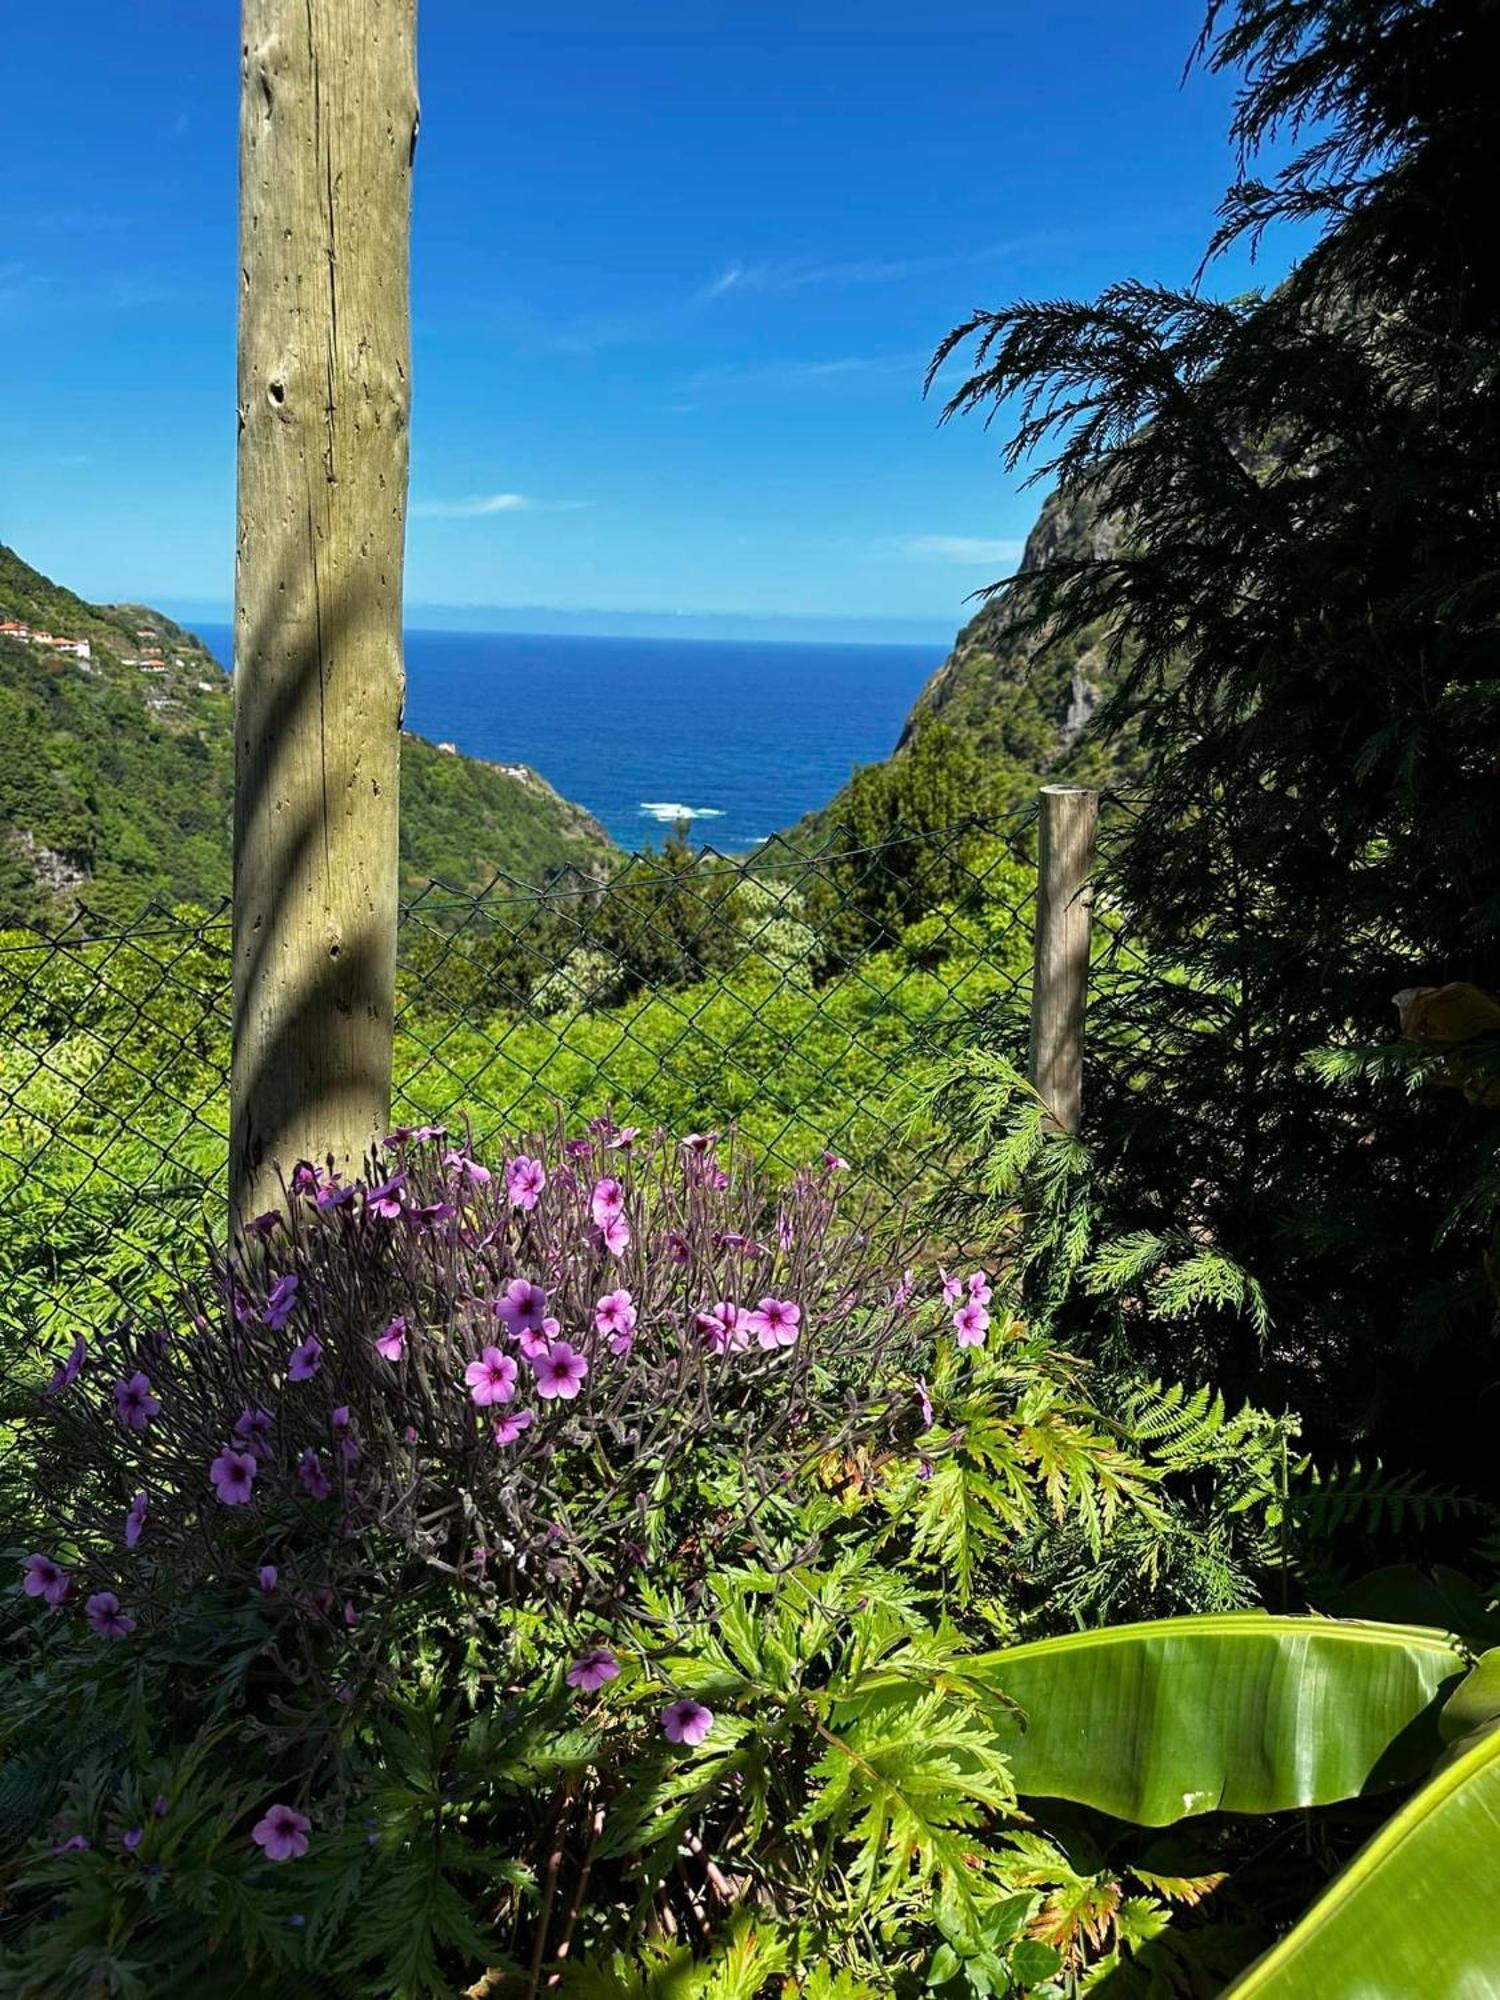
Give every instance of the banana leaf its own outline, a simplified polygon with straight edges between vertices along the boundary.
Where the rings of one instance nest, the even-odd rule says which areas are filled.
[[[1236,2000],[1384,2000],[1500,2000],[1500,1730],[1482,1724],[1453,1758],[1366,1845],[1291,1933],[1247,1971],[1229,1990]]]
[[[1265,1813],[1353,1798],[1426,1775],[1440,1750],[1436,1716],[1440,1697],[1464,1670],[1464,1658],[1444,1633],[1424,1628],[1248,1612],[1190,1616],[1071,1634],[990,1653],[967,1665],[1022,1711],[1001,1728],[1018,1793],[1089,1805],[1136,1824],[1158,1826],[1206,1812]]]

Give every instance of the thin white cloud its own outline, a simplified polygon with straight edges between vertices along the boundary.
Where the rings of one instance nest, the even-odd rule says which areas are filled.
[[[1024,549],[1024,541],[1018,540],[935,534],[925,534],[906,538],[900,545],[903,553],[914,558],[966,565],[1012,565],[1019,562]]]
[[[812,287],[857,285],[901,281],[994,261],[1034,245],[1038,238],[1019,238],[973,249],[943,253],[861,259],[820,258],[808,255],[752,261],[734,259],[698,293],[701,300],[714,300],[730,294],[780,294]]]
[[[458,520],[476,519],[518,512],[541,512],[574,511],[590,503],[577,501],[557,502],[539,501],[531,496],[514,492],[499,493],[447,500],[441,499],[416,500],[412,505],[411,514],[417,518]]]
[[[720,387],[742,385],[796,388],[851,378],[910,375],[917,382],[929,358],[922,351],[882,355],[846,355],[818,361],[780,359],[757,362],[717,364],[701,368],[680,385],[684,394],[691,396]]]

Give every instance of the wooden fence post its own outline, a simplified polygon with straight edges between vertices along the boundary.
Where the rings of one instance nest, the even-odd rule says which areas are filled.
[[[399,734],[404,692],[401,618],[410,381],[408,265],[411,172],[417,125],[415,0],[243,0],[240,195],[239,431],[235,634],[234,991],[230,1169],[231,1215],[239,1221],[278,1200],[275,1170],[331,1154],[341,1172],[358,1171],[389,1117],[398,883]]]
[[[1029,1073],[1031,1082],[1064,1132],[1077,1133],[1081,1119],[1084,1033],[1090,954],[1093,873],[1098,794],[1090,789],[1058,785],[1041,789]]]

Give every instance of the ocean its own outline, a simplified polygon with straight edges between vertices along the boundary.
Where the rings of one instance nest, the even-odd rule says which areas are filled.
[[[941,646],[622,638],[414,630],[407,633],[407,727],[478,758],[530,764],[563,794],[583,805],[628,849],[661,839],[677,819],[689,820],[694,838],[726,851],[743,851],[830,799],[856,766],[888,755],[919,689],[944,656]],[[229,660],[229,627],[194,625],[219,660]]]

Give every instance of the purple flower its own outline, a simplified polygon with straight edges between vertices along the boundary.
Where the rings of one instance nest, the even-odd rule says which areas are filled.
[[[553,1317],[544,1318],[539,1332],[524,1329],[517,1334],[517,1343],[523,1355],[529,1360],[534,1361],[548,1349],[561,1335],[560,1322]]]
[[[72,1347],[68,1355],[56,1368],[45,1393],[49,1396],[58,1395],[70,1387],[77,1379],[84,1365],[87,1354],[87,1343],[83,1335],[75,1335]]]
[[[577,1658],[565,1676],[566,1684],[586,1693],[593,1693],[618,1676],[620,1671],[618,1661],[611,1650],[602,1646],[588,1649]]]
[[[747,1316],[746,1325],[763,1349],[770,1350],[790,1346],[797,1341],[802,1310],[797,1304],[765,1296],[759,1302],[755,1311]]]
[[[696,1132],[686,1135],[680,1143],[685,1149],[699,1156],[707,1154],[718,1142],[719,1135],[716,1131],[705,1133]]]
[[[495,1423],[493,1432],[495,1444],[502,1448],[513,1444],[534,1421],[534,1413],[527,1409],[506,1413]]]
[[[509,1283],[503,1296],[497,1299],[493,1307],[494,1316],[504,1324],[513,1337],[540,1331],[546,1318],[546,1295],[541,1287],[523,1278],[516,1278]]]
[[[263,1212],[252,1219],[246,1226],[248,1232],[264,1240],[268,1240],[283,1224],[283,1218],[279,1210],[273,1210]]]
[[[84,1608],[87,1621],[98,1635],[112,1639],[124,1639],[135,1629],[136,1620],[121,1609],[117,1595],[111,1591],[103,1591],[88,1597]]]
[[[619,1150],[629,1152],[640,1135],[640,1128],[628,1127],[621,1127],[607,1143]]]
[[[270,1438],[275,1424],[270,1412],[256,1407],[246,1406],[235,1421],[233,1428],[236,1437],[241,1440],[243,1447],[259,1459],[270,1455]]]
[[[606,1251],[617,1257],[622,1256],[632,1240],[630,1227],[623,1214],[616,1214],[596,1226],[597,1240]]]
[[[320,1371],[324,1349],[315,1335],[309,1334],[305,1340],[292,1351],[288,1359],[288,1379],[297,1382],[309,1380]]]
[[[302,1453],[298,1466],[298,1476],[306,1492],[315,1500],[328,1499],[331,1489],[330,1482],[323,1468],[319,1454],[315,1448],[307,1447]]]
[[[419,1230],[423,1233],[432,1233],[443,1223],[452,1220],[457,1213],[456,1205],[444,1199],[421,1207],[415,1213]]]
[[[117,1418],[122,1425],[135,1431],[144,1431],[161,1408],[160,1400],[152,1395],[149,1381],[144,1373],[138,1372],[115,1383],[114,1392]]]
[[[244,1504],[250,1500],[258,1464],[252,1453],[227,1447],[214,1460],[210,1467],[210,1477],[219,1501],[226,1505]]]
[[[135,1495],[126,1516],[124,1528],[124,1542],[127,1549],[134,1549],[138,1544],[148,1516],[149,1504],[148,1494],[143,1491]]]
[[[670,1742],[695,1746],[702,1743],[713,1726],[714,1716],[707,1707],[689,1698],[680,1698],[664,1708],[661,1713],[661,1726],[664,1734]]]
[[[268,1293],[263,1314],[263,1322],[270,1331],[280,1331],[287,1325],[297,1305],[300,1280],[296,1273],[288,1273],[277,1278]]]
[[[157,1794],[153,1800],[151,1811],[154,1817],[162,1818],[167,1815],[169,1808],[169,1803],[165,1794]]]
[[[945,1307],[955,1307],[959,1302],[962,1292],[962,1282],[958,1277],[950,1275],[940,1266],[939,1273],[942,1284],[942,1300]]]
[[[443,1155],[443,1164],[455,1173],[460,1180],[466,1180],[475,1186],[488,1185],[492,1179],[491,1171],[475,1160],[464,1150],[452,1149]]]
[[[667,1231],[664,1241],[665,1250],[670,1261],[679,1265],[686,1265],[690,1260],[691,1252],[686,1236],[676,1229]]]
[[[920,1409],[922,1416],[924,1428],[931,1429],[934,1419],[934,1411],[926,1381],[918,1377],[916,1384]]]
[[[958,1309],[952,1317],[959,1347],[975,1347],[983,1345],[991,1318],[981,1305],[970,1301]]]
[[[981,1307],[987,1307],[991,1301],[992,1293],[987,1273],[981,1269],[971,1274],[965,1282],[970,1302]]]
[[[366,1210],[385,1220],[398,1221],[403,1213],[402,1193],[407,1177],[403,1169],[394,1174],[385,1181],[368,1190],[365,1197]]]
[[[825,1167],[830,1173],[841,1173],[850,1171],[850,1164],[847,1159],[835,1152],[825,1150],[821,1156]]]
[[[257,1576],[259,1587],[264,1594],[271,1594],[276,1590],[279,1582],[279,1571],[275,1565],[265,1564],[260,1567]]]
[[[505,1169],[505,1182],[509,1203],[514,1208],[527,1212],[534,1210],[546,1184],[546,1174],[541,1161],[524,1155],[507,1161]]]
[[[518,1376],[518,1368],[514,1359],[495,1347],[484,1347],[481,1357],[467,1365],[464,1378],[473,1402],[480,1408],[510,1401],[514,1397]]]
[[[309,1160],[297,1162],[293,1170],[290,1184],[292,1193],[308,1197],[316,1196],[320,1181],[318,1169]]]
[[[407,1324],[405,1317],[397,1316],[392,1319],[382,1333],[377,1336],[374,1343],[376,1352],[386,1361],[393,1364],[399,1363],[404,1359]]]
[[[302,1857],[308,1850],[309,1819],[289,1806],[282,1804],[272,1804],[252,1831],[252,1841],[263,1850],[268,1861],[279,1862]]]
[[[356,1190],[353,1185],[343,1185],[336,1176],[330,1176],[319,1188],[316,1195],[316,1205],[320,1211],[328,1211],[342,1207],[353,1200]]]
[[[76,1834],[54,1845],[52,1851],[55,1856],[88,1850],[91,1844],[87,1837],[80,1834]]]
[[[739,1308],[733,1301],[721,1300],[710,1309],[695,1314],[695,1327],[714,1353],[742,1352],[749,1347],[751,1335],[748,1320],[741,1325]]]
[[[133,1827],[124,1832],[121,1837],[121,1845],[129,1852],[134,1853],[141,1845],[144,1835],[144,1829],[140,1827]]]
[[[632,1337],[637,1324],[637,1310],[631,1293],[624,1288],[605,1295],[598,1300],[594,1309],[594,1323],[598,1332],[609,1337],[611,1349],[618,1354],[629,1353],[632,1342]]]
[[[600,1178],[593,1188],[590,1200],[591,1212],[594,1222],[602,1228],[613,1218],[622,1215],[624,1210],[625,1192],[619,1180],[612,1177]]]
[[[589,1372],[588,1360],[567,1342],[557,1341],[532,1363],[537,1379],[537,1394],[544,1399],[572,1400],[577,1397],[583,1380]]]
[[[43,1599],[48,1604],[55,1607],[61,1604],[67,1596],[71,1586],[71,1575],[49,1556],[38,1553],[27,1556],[22,1565],[24,1575],[23,1588],[26,1595]]]
[[[910,1269],[906,1269],[901,1282],[894,1288],[891,1301],[892,1307],[897,1310],[904,1310],[909,1304],[915,1292],[915,1273]]]

